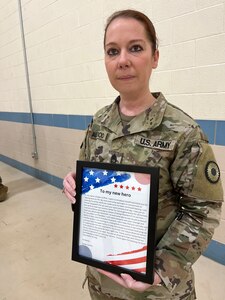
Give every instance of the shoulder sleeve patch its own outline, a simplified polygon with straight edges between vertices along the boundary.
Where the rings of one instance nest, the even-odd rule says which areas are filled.
[[[202,199],[214,201],[223,201],[223,193],[222,184],[220,178],[220,171],[215,159],[212,149],[207,143],[200,143],[201,150],[200,154],[196,164],[196,172],[193,181],[193,188],[191,192],[190,191],[190,196],[195,197]]]
[[[210,183],[215,184],[219,181],[220,177],[220,171],[218,166],[216,162],[212,161],[208,161],[210,162],[207,162],[205,169],[205,173],[206,177]]]

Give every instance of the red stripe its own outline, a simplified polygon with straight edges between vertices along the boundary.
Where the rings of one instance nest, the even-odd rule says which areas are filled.
[[[120,255],[129,254],[136,253],[147,250],[147,246],[144,246],[143,248],[135,250],[128,252],[126,252],[118,254],[116,255]],[[116,256],[114,254],[110,254],[107,256]]]
[[[114,265],[126,265],[139,263],[144,262],[146,262],[146,256],[142,257],[136,258],[131,259],[123,260],[107,261],[107,263]]]

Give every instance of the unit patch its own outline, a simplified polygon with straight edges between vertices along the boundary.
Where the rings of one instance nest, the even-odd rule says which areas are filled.
[[[135,141],[135,143],[141,146],[151,148],[162,150],[169,150],[169,151],[173,150],[176,143],[176,141],[155,140],[146,138],[141,136],[138,136]]]
[[[210,182],[214,184],[218,182],[220,177],[220,171],[218,166],[214,161],[210,161],[208,162],[207,163],[205,169],[205,173],[206,177],[208,180]]]

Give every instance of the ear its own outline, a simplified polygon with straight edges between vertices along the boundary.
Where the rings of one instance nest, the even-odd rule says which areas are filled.
[[[155,54],[154,52],[152,63],[153,63],[152,66],[153,69],[156,69],[158,65],[159,57],[159,50],[155,50]]]

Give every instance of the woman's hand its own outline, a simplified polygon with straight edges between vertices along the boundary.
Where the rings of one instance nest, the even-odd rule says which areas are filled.
[[[76,194],[75,189],[76,186],[75,181],[76,174],[73,172],[71,172],[67,174],[63,181],[63,191],[68,199],[69,199],[72,204],[74,204],[76,202],[75,197]]]
[[[148,289],[151,285],[146,283],[134,280],[129,274],[120,274],[120,276],[100,269],[97,269],[99,273],[103,274],[116,282],[122,286],[126,288],[132,289],[139,292],[143,292]],[[161,281],[161,279],[157,273],[155,273],[154,276],[154,282],[152,285],[160,285]]]

